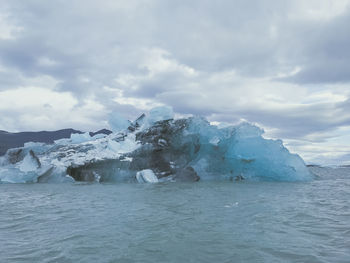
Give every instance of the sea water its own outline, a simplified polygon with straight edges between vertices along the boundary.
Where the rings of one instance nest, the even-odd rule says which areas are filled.
[[[317,179],[307,182],[215,182],[140,184],[123,183],[117,184],[79,183],[57,184],[0,184],[0,262],[254,262],[350,262],[350,177],[349,168],[339,169],[320,169]]]

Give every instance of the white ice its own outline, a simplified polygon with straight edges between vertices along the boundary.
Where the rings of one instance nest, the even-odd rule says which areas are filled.
[[[158,178],[156,176],[153,171],[149,169],[144,169],[146,170],[139,171],[137,172],[136,177],[137,181],[140,183],[155,183],[159,182]]]

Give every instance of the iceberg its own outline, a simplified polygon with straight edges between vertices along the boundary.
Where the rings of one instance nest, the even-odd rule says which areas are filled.
[[[5,155],[0,158],[0,183],[72,182],[76,181],[97,182],[127,182],[152,183],[182,181],[190,182],[216,180],[239,181],[245,180],[258,181],[305,181],[313,178],[302,159],[299,155],[290,153],[280,140],[265,139],[263,135],[264,131],[258,127],[249,123],[244,123],[234,126],[219,126],[211,125],[205,118],[195,117],[175,119],[172,109],[168,107],[159,107],[150,111],[149,115],[143,114],[133,122],[125,121],[119,117],[113,120],[115,127],[114,132],[108,135],[90,137],[89,133],[72,135],[70,139],[59,140],[52,144],[36,143],[26,143],[24,147],[9,149]]]

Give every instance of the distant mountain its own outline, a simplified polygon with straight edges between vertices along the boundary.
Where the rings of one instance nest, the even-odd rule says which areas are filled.
[[[96,132],[89,132],[89,134],[91,137],[96,135],[99,134],[103,134],[108,135],[112,133],[113,132],[107,129],[102,129]]]
[[[8,149],[13,148],[20,147],[24,146],[24,143],[29,142],[35,142],[52,143],[56,140],[64,138],[70,138],[71,134],[76,133],[83,133],[82,131],[71,129],[61,129],[63,130],[51,131],[27,132],[12,133],[5,131],[0,131],[0,156],[5,154]],[[108,135],[108,134],[113,133],[107,129],[103,129],[96,132],[90,132],[90,137],[100,133]]]

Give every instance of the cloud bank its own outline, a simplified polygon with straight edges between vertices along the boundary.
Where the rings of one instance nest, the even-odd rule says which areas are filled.
[[[195,0],[191,1],[139,0],[119,1],[98,1],[76,0],[70,1],[0,0],[1,9],[0,14],[0,129],[13,131],[53,129],[70,127],[87,130],[99,129],[107,125],[108,114],[114,111],[129,118],[133,118],[155,106],[166,104],[173,107],[178,116],[186,116],[190,114],[206,116],[210,121],[235,123],[244,120],[256,123],[265,129],[267,137],[282,138],[291,150],[300,153],[308,162],[329,163],[349,163],[350,143],[350,66],[350,35],[348,31],[350,23],[350,1],[319,0],[315,1],[224,1]]]

